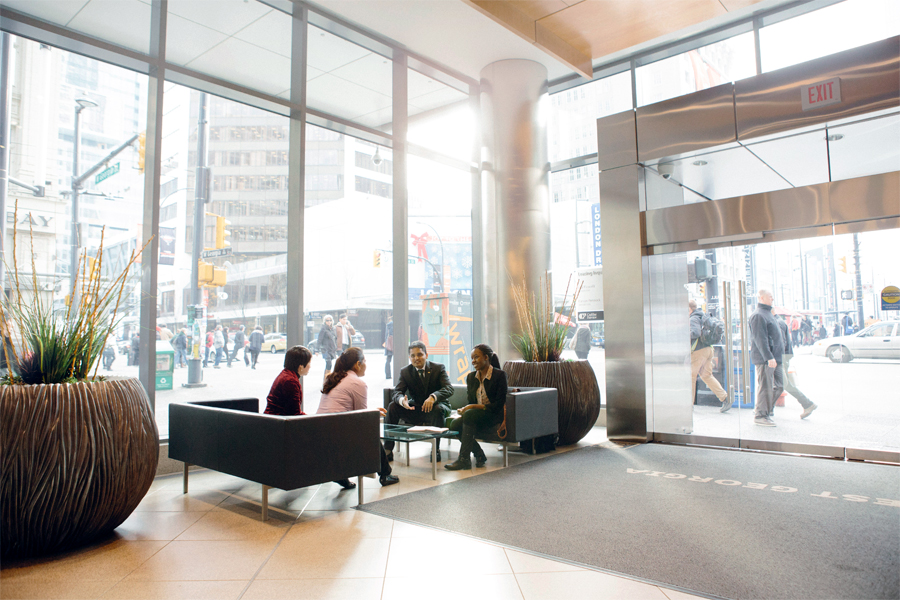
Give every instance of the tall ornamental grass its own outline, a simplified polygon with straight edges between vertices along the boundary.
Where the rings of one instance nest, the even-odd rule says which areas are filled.
[[[570,321],[584,282],[577,279],[574,285],[574,293],[569,305],[568,300],[572,280],[570,276],[559,313],[555,310],[549,272],[541,277],[537,293],[529,291],[523,274],[521,285],[511,281],[519,324],[522,330],[522,334],[511,334],[511,340],[515,348],[527,362],[550,362],[559,361],[565,345],[568,325],[560,322],[562,316],[567,316],[566,324]]]
[[[129,262],[116,278],[105,283],[101,279],[104,227],[100,245],[94,257],[96,261],[94,273],[88,273],[88,262],[86,251],[79,257],[78,268],[80,277],[75,278],[70,296],[72,300],[65,311],[54,311],[52,300],[48,301],[39,290],[34,259],[33,231],[31,231],[31,276],[21,275],[16,254],[17,243],[15,229],[13,237],[13,268],[6,267],[11,289],[8,297],[0,298],[0,322],[3,350],[9,366],[9,372],[1,382],[8,384],[42,384],[71,383],[88,379],[91,368],[95,365],[93,377],[97,377],[98,360],[103,350],[107,339],[121,318],[116,316],[125,290],[129,285],[130,268],[146,246],[131,253]]]

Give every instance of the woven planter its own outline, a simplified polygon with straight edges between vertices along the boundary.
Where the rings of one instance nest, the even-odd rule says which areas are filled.
[[[158,459],[159,437],[147,396],[140,382],[134,378],[111,378],[101,382],[42,385],[8,385],[0,387],[0,435],[2,470],[0,474],[0,497],[2,516],[0,523],[0,549],[4,558],[36,556],[74,548],[112,531],[132,513],[148,490],[155,476]]]
[[[600,411],[600,392],[595,374],[589,362],[585,360],[575,361],[543,362],[508,361],[504,364],[503,369],[507,374],[509,387],[544,387],[558,389],[559,446],[577,443],[587,434],[597,421]]]

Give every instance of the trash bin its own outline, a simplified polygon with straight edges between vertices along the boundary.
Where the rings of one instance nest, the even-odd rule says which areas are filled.
[[[156,390],[173,390],[174,361],[174,349],[169,341],[156,340],[156,379],[155,384]]]

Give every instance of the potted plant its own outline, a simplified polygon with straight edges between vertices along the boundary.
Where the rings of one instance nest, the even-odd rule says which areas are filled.
[[[56,310],[40,292],[32,258],[32,274],[21,275],[15,254],[16,240],[13,236],[13,269],[8,269],[10,294],[0,299],[0,326],[3,330],[2,348],[9,370],[0,383],[0,513],[0,549],[4,558],[35,556],[77,547],[113,530],[131,514],[150,487],[156,471],[159,443],[158,432],[145,390],[136,378],[98,376],[95,366],[116,323],[116,312],[129,278],[127,273],[141,251],[135,252],[121,274],[105,284],[100,278],[103,256],[103,243],[93,260],[83,255],[78,263],[83,285],[73,285],[72,299],[65,311]]]
[[[588,360],[562,360],[561,356],[566,342],[566,336],[576,302],[581,290],[582,281],[576,282],[571,304],[567,303],[572,282],[570,278],[560,311],[555,310],[549,274],[541,280],[537,294],[528,290],[523,276],[522,284],[512,284],[518,319],[523,333],[510,336],[514,346],[523,357],[523,361],[507,361],[502,368],[507,374],[510,386],[557,388],[558,392],[559,433],[558,445],[566,445],[575,443],[584,437],[595,424],[600,412],[600,393],[595,374]]]

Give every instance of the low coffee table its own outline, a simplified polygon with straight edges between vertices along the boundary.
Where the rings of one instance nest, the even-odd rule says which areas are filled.
[[[407,459],[407,466],[409,466],[409,442],[423,442],[430,441],[432,445],[431,459],[433,480],[436,480],[437,464],[436,457],[436,453],[440,439],[447,438],[456,439],[460,436],[458,432],[449,430],[440,433],[424,432],[409,432],[408,430],[415,426],[405,425],[394,425],[382,423],[381,428],[381,439],[397,442],[406,443],[407,447],[406,455]]]

